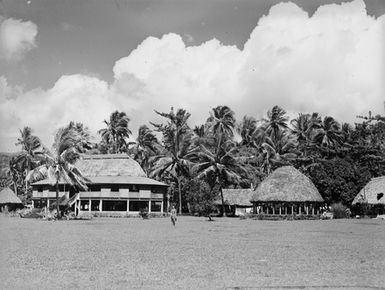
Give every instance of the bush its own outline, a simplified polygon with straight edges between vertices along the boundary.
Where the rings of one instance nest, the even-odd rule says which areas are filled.
[[[216,211],[216,207],[214,201],[217,195],[217,190],[211,190],[210,186],[204,181],[192,179],[186,185],[185,189],[186,195],[186,200],[190,205],[190,209],[192,214],[196,214],[206,216],[213,216],[212,213]]]
[[[337,219],[340,218],[348,218],[349,216],[348,212],[350,211],[349,209],[340,202],[339,203],[335,203],[331,205],[331,211],[333,214],[333,218]]]
[[[140,209],[139,215],[144,219],[148,219],[149,217],[149,213],[147,208],[142,209],[144,208]]]

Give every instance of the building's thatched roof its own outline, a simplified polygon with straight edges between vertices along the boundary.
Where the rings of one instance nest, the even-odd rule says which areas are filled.
[[[101,154],[99,155],[84,155],[75,165],[85,177],[95,184],[127,184],[150,185],[155,185],[166,186],[166,184],[160,182],[146,177],[146,175],[143,170],[137,162],[127,155],[121,154]],[[46,179],[33,183],[33,185],[43,185],[50,184],[50,180]],[[66,184],[65,180],[60,180],[58,184]]]
[[[377,204],[385,204],[385,176],[381,176],[383,177],[372,178],[370,182],[362,189],[354,199],[352,203],[354,204],[358,203]]]
[[[127,155],[121,154],[100,154],[98,155],[84,155],[75,165],[85,177],[95,184],[130,184],[153,185],[167,186],[166,184],[147,177],[143,170],[140,166],[139,163]],[[40,185],[51,184],[49,180],[45,179],[34,183],[33,185]],[[60,180],[58,184],[66,184],[65,180]]]
[[[81,171],[83,175],[87,177],[102,176],[126,176],[147,177],[143,170],[138,163],[127,155],[121,154],[102,154],[100,155],[86,155],[76,163],[76,167]]]
[[[285,166],[277,169],[270,175],[258,186],[253,195],[251,200],[254,202],[266,202],[270,201],[291,202],[322,202],[324,201],[317,189],[308,177],[303,174],[293,167],[291,166]]]
[[[250,202],[252,195],[255,192],[251,189],[223,189],[223,195],[225,203],[230,205],[247,206],[252,206],[252,203]],[[220,199],[215,203],[220,204],[222,204],[221,199]]]
[[[125,184],[146,185],[156,185],[165,186],[167,185],[163,183],[156,180],[145,177],[127,176],[97,176],[93,177],[88,177],[92,184]],[[32,185],[44,185],[48,183],[47,179],[41,181],[36,182]],[[66,184],[65,180],[60,180],[59,184]]]
[[[22,202],[16,195],[12,190],[7,187],[0,191],[0,204],[22,204]]]

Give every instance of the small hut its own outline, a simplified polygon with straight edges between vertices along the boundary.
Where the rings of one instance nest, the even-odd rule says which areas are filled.
[[[365,214],[367,213],[376,215],[381,215],[385,214],[385,176],[373,178],[365,185],[354,199],[352,203],[356,210],[358,214]]]
[[[23,206],[22,202],[16,195],[12,190],[7,187],[0,191],[0,211],[11,211],[15,210],[19,208],[23,208]]]
[[[252,195],[254,191],[251,189],[223,189],[223,194],[225,205],[229,207],[229,210],[232,215],[239,216],[243,216],[248,213],[251,213],[253,208],[253,204],[250,202]],[[221,204],[221,201],[218,201],[218,204]]]
[[[254,204],[254,213],[261,213],[277,215],[300,214],[314,215],[320,213],[320,207],[324,205],[324,201],[317,189],[309,178],[291,166],[285,166],[277,169],[262,182],[261,182],[252,195],[251,202]]]

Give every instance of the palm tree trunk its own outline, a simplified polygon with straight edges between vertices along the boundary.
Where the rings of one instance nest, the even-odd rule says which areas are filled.
[[[217,153],[218,156],[219,152],[222,140],[222,133],[220,133],[218,137]]]
[[[25,180],[24,178],[25,184],[25,196],[27,196],[28,188],[27,183],[27,179],[28,169],[26,169],[25,172]]]
[[[113,134],[113,140],[112,153],[115,154],[116,152],[116,145],[117,139]]]
[[[227,216],[225,210],[225,206],[223,194],[222,187],[221,185],[219,189],[220,191],[222,203],[222,206],[223,216]]]
[[[14,180],[13,183],[16,196],[17,194],[18,196],[17,185],[17,184]]]
[[[181,179],[182,178],[178,177],[178,183],[179,199],[179,214],[182,214],[182,201],[181,186]]]
[[[57,216],[59,220],[61,217],[60,213],[59,200],[59,184],[57,179],[56,184],[56,204]]]

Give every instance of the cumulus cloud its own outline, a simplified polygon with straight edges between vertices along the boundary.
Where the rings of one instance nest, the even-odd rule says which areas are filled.
[[[127,56],[118,60],[113,67],[114,80],[110,85],[99,78],[81,75],[65,76],[59,79],[52,89],[45,91],[39,89],[26,92],[8,86],[5,79],[0,79],[1,107],[0,124],[13,124],[9,126],[1,125],[2,135],[15,138],[19,126],[28,125],[34,128],[37,134],[47,139],[59,125],[63,125],[71,120],[82,121],[95,132],[103,126],[102,122],[115,108],[127,112],[131,118],[133,132],[141,124],[156,120],[153,110],[167,111],[172,107],[183,107],[192,113],[191,124],[202,122],[207,118],[210,108],[220,104],[226,104],[233,108],[239,120],[246,114],[259,118],[271,107],[278,104],[290,112],[318,112],[324,115],[331,115],[343,122],[354,122],[356,115],[372,111],[382,113],[385,89],[384,84],[384,44],[385,15],[376,19],[367,15],[364,2],[357,0],[353,2],[321,6],[312,17],[295,4],[288,2],[273,6],[267,15],[261,18],[242,49],[233,46],[225,45],[214,39],[196,46],[187,46],[180,35],[169,33],[160,38],[148,37]]]
[[[108,118],[110,113],[116,108],[108,97],[108,84],[104,81],[100,80],[96,78],[82,75],[72,75],[61,77],[50,90],[35,89],[24,93],[20,88],[10,87],[7,83],[5,78],[0,78],[0,94],[2,94],[0,101],[0,119],[1,145],[8,147],[14,143],[17,137],[18,129],[28,125],[33,128],[35,132],[43,141],[49,147],[53,141],[53,135],[58,128],[68,124],[71,120],[82,122],[88,126],[92,132],[95,132],[103,126],[102,121]]]
[[[0,59],[4,59],[8,61],[17,61],[23,58],[23,57],[27,52],[36,47],[36,43],[35,39],[38,32],[37,26],[33,22],[29,21],[25,22],[21,20],[12,18],[5,19],[4,17],[0,16]]]

